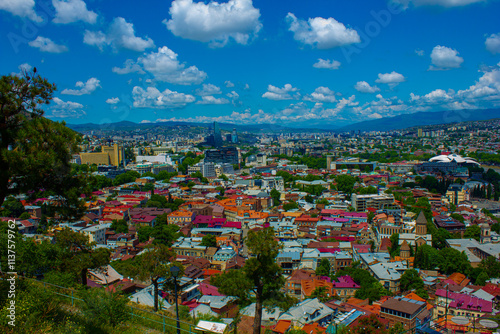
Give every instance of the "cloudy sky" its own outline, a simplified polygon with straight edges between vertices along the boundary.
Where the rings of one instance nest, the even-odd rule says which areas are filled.
[[[36,67],[40,74],[56,84],[58,89],[52,102],[46,109],[46,117],[71,123],[106,123],[119,121],[150,122],[165,120],[238,123],[237,124],[275,123],[296,127],[305,126],[336,127],[360,121],[419,111],[434,111],[454,109],[480,109],[500,107],[500,0],[238,0],[220,1],[176,0],[172,1],[156,0],[131,1],[107,0],[0,0],[0,68],[2,74],[19,73],[22,68]]]

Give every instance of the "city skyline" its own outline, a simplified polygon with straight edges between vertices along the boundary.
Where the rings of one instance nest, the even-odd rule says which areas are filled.
[[[40,74],[59,87],[52,102],[46,109],[46,117],[71,123],[105,123],[122,121],[153,122],[161,120],[229,123],[238,124],[273,123],[291,126],[329,126],[333,128],[361,121],[421,111],[494,108],[500,106],[500,25],[496,17],[500,9],[499,1],[454,0],[406,0],[330,2],[266,1],[237,0],[206,2],[187,0],[141,2],[141,10],[132,4],[77,0],[48,2],[25,0],[13,3],[0,2],[3,35],[2,42],[2,74],[19,73],[21,68],[37,68]]]

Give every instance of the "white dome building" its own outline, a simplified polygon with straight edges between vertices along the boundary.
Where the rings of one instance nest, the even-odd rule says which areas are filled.
[[[440,155],[433,157],[428,161],[431,162],[441,162],[445,163],[450,162],[455,162],[459,164],[474,164],[479,165],[479,164],[476,160],[472,158],[466,157],[465,158],[459,155],[455,154],[451,154],[449,155]]]

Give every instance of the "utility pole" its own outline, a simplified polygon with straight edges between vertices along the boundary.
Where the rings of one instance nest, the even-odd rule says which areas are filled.
[[[447,334],[448,332],[447,327],[447,323],[448,307],[448,293],[449,285],[447,285],[446,288],[446,297],[445,314],[445,328]]]

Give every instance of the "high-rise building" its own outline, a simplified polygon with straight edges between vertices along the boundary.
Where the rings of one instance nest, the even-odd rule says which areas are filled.
[[[222,138],[219,126],[217,123],[218,122],[214,122],[214,146],[217,147],[221,147],[222,145]]]
[[[237,133],[235,128],[233,128],[232,137],[232,143],[238,143],[238,138]]]

